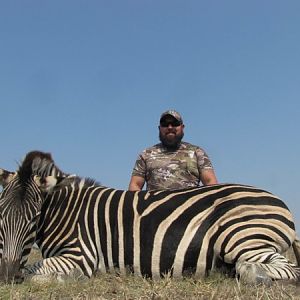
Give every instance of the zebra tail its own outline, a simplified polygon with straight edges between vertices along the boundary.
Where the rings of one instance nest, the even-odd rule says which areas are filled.
[[[295,257],[297,262],[297,266],[300,267],[300,241],[297,235],[292,245]]]

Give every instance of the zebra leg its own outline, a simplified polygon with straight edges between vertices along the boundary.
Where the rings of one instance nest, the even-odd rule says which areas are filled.
[[[261,252],[260,257],[255,256],[255,261],[246,260],[242,261],[238,261],[236,264],[236,271],[240,278],[243,283],[254,284],[261,284],[270,285],[273,280],[282,280],[299,281],[300,277],[300,268],[295,265],[291,263],[283,256],[277,252],[273,251],[273,253],[267,255],[262,253]],[[267,252],[270,252],[269,248]]]
[[[84,275],[84,273],[80,267],[72,261],[61,256],[57,257],[47,258],[37,262],[30,266],[26,266],[24,271],[26,280],[43,283],[42,282],[56,281],[60,282],[86,280],[88,277]]]

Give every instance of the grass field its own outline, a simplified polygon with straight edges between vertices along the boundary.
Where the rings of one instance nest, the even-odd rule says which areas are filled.
[[[124,276],[120,276],[112,274],[103,275],[99,275],[89,280],[81,281],[67,281],[63,283],[52,282],[40,283],[27,282],[17,285],[0,285],[0,299],[146,299],[152,300],[165,299],[268,299],[300,299],[300,286],[275,283],[270,287],[261,286],[255,287],[247,286],[239,284],[235,279],[226,277],[216,273],[205,279],[199,280],[188,278],[181,280],[172,279],[167,277],[158,281],[154,281],[130,275]],[[29,260],[33,261],[39,259],[39,252],[34,249]]]

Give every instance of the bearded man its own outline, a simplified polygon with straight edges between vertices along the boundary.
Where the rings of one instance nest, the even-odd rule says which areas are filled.
[[[184,127],[183,120],[180,114],[174,110],[169,110],[161,114],[159,126],[159,138],[161,143],[155,145],[142,151],[139,155],[135,163],[129,185],[129,190],[134,191],[141,191],[146,181],[146,190],[175,189],[179,189],[206,185],[217,184],[217,179],[211,162],[208,156],[204,150],[198,146],[182,141],[184,134]]]

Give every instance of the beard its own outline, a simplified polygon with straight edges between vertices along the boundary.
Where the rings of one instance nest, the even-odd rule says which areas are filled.
[[[174,150],[178,149],[179,146],[184,135],[183,131],[181,134],[180,134],[173,136],[169,137],[168,135],[162,135],[160,131],[159,136],[159,138],[163,145],[169,150]]]

